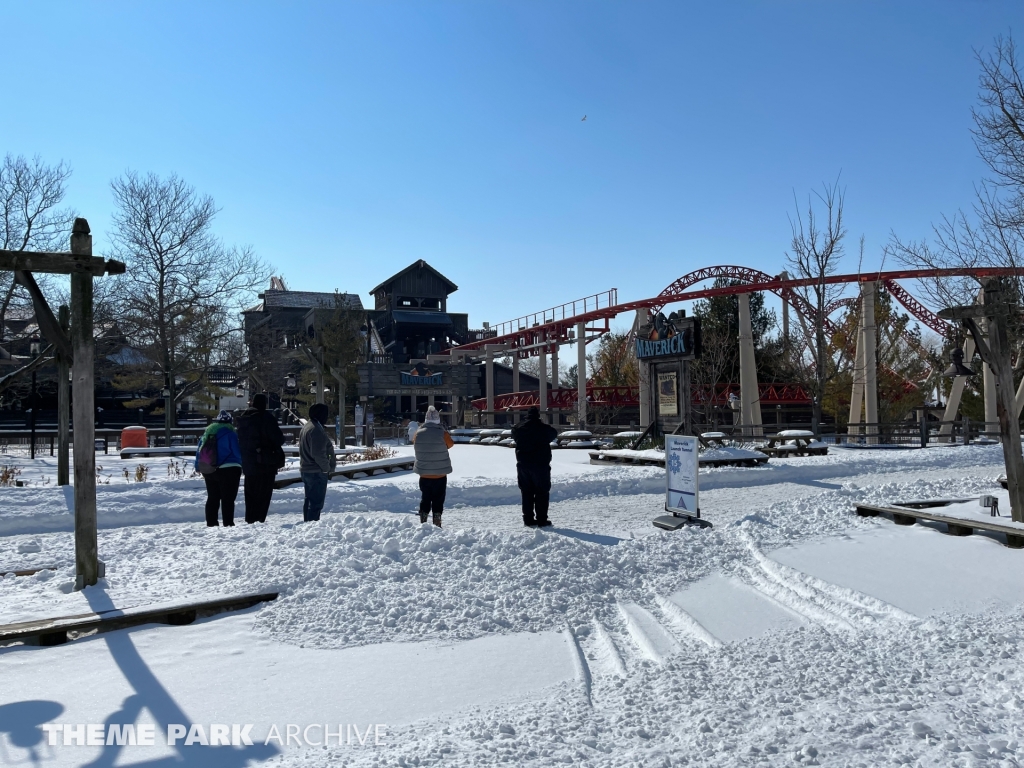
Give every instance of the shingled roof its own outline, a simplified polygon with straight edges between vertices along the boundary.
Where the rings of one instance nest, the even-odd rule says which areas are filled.
[[[364,309],[360,298],[357,294],[345,293],[296,291],[267,289],[263,295],[263,308],[314,308],[321,307],[332,308],[336,306],[336,300],[340,301],[342,308],[356,310]]]

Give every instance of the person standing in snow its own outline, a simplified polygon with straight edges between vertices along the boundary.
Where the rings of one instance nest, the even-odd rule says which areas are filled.
[[[242,471],[241,456],[237,434],[232,424],[232,416],[227,410],[220,410],[216,421],[207,427],[197,449],[195,465],[196,470],[202,472],[207,492],[207,500],[205,506],[205,514],[208,527],[218,527],[218,511],[220,511],[224,526],[234,526],[234,507]],[[205,457],[215,457],[215,464],[202,462]],[[215,452],[203,449],[212,443],[215,447]]]
[[[538,407],[532,407],[528,410],[526,420],[512,427],[512,436],[516,444],[517,474],[518,485],[521,490],[523,521],[527,527],[547,527],[553,525],[548,518],[549,498],[551,485],[550,466],[552,457],[550,444],[557,436],[557,431],[551,426],[541,421]]]
[[[421,500],[419,510],[420,523],[426,523],[428,514],[432,512],[433,525],[440,527],[447,486],[447,475],[453,471],[449,451],[454,445],[453,440],[440,422],[440,415],[434,406],[430,406],[427,410],[424,424],[418,428],[412,438],[415,451],[414,472],[420,476],[419,485],[421,492]]]
[[[253,396],[250,407],[237,418],[237,430],[241,453],[244,477],[245,521],[249,523],[265,522],[272,496],[276,474],[284,465],[285,457],[282,448],[285,438],[274,415],[267,410],[268,401],[266,394],[258,393]]]
[[[304,522],[318,521],[324,505],[329,474],[336,466],[334,447],[324,427],[328,416],[327,404],[317,403],[309,408],[309,420],[302,427],[299,438],[300,450],[300,470],[305,492],[303,511]]]

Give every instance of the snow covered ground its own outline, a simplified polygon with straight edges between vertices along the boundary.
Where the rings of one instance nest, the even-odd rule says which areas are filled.
[[[1003,461],[998,445],[886,452],[831,449],[829,456],[771,460],[765,467],[701,470],[701,508],[715,528],[664,532],[650,525],[663,506],[664,469],[629,466],[591,466],[586,452],[555,451],[551,530],[525,530],[520,523],[513,452],[489,446],[456,445],[443,530],[418,524],[416,477],[406,474],[331,483],[323,520],[301,525],[302,486],[276,491],[268,524],[211,530],[202,525],[203,482],[175,472],[169,460],[100,460],[113,476],[99,488],[100,551],[109,575],[97,587],[74,593],[70,497],[52,484],[50,458],[22,462],[27,488],[0,488],[0,570],[53,566],[35,576],[0,578],[0,623],[201,597],[276,590],[278,601],[183,627],[148,626],[81,639],[62,647],[0,649],[0,762],[47,765],[128,765],[185,759],[189,765],[553,765],[1016,765],[1020,760],[1024,554],[989,536],[949,537],[937,526],[897,527],[884,518],[858,518],[852,505],[931,497],[964,498],[995,492]],[[153,724],[159,737],[155,746],[52,746],[38,726],[45,723]],[[252,746],[166,745],[167,724],[251,724]],[[362,738],[313,747],[325,724],[356,726]],[[288,723],[311,729],[306,743],[263,742],[274,725],[284,737]],[[149,467],[147,482],[135,483],[132,473],[139,462]],[[371,724],[384,727],[383,744],[364,735]]]

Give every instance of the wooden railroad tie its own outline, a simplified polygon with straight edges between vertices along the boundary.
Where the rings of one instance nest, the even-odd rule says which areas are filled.
[[[247,595],[139,609],[132,608],[111,610],[10,624],[0,626],[0,646],[20,641],[29,644],[44,646],[61,645],[69,640],[69,633],[81,634],[117,630],[149,623],[159,623],[177,626],[191,624],[200,615],[212,615],[224,612],[241,610],[265,602],[277,600],[278,592]]]
[[[942,523],[946,525],[948,534],[955,536],[968,536],[973,534],[976,529],[1003,534],[1006,538],[1006,544],[1009,548],[1024,549],[1024,530],[996,523],[952,517],[931,511],[955,503],[974,500],[955,499],[935,502],[909,502],[905,505],[891,506],[860,504],[856,505],[856,514],[866,517],[882,515],[892,517],[894,524],[908,526],[922,520]]]

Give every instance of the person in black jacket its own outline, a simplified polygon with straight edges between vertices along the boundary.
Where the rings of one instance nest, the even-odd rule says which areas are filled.
[[[557,437],[557,431],[551,426],[541,421],[538,408],[532,406],[528,411],[526,420],[512,428],[516,449],[518,483],[522,496],[523,522],[528,527],[546,527],[552,525],[548,518],[549,496],[551,484],[550,472],[551,454],[550,443]]]
[[[245,477],[244,489],[245,509],[246,523],[265,522],[271,500],[276,473],[284,464],[283,446],[285,439],[275,416],[267,410],[267,395],[261,393],[253,395],[250,407],[239,416],[236,423],[242,458],[242,466]]]

